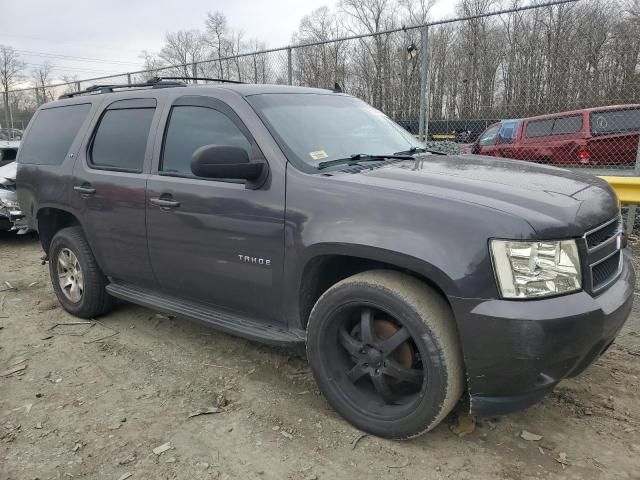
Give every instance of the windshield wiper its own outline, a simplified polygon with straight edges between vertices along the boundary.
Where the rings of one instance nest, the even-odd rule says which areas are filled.
[[[375,155],[358,153],[360,154],[353,154],[349,157],[347,157],[318,163],[318,170],[337,165],[345,164],[350,165],[355,165],[361,163],[361,162],[378,161],[390,159],[413,160],[413,157],[407,154],[403,154]]]
[[[440,155],[447,155],[447,153],[442,151],[421,147],[412,147],[406,151],[396,152],[395,155],[402,155],[420,153],[430,153]]]

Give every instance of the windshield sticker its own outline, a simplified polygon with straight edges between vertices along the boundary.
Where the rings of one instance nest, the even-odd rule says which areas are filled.
[[[320,160],[324,159],[328,157],[327,153],[323,150],[318,150],[320,151],[314,151],[309,153],[312,159],[316,160]]]

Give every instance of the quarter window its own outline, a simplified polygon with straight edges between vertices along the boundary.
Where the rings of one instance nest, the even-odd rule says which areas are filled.
[[[528,122],[525,135],[527,138],[533,137],[551,136],[552,130],[554,121],[552,118],[547,120],[539,120]]]
[[[142,172],[147,142],[155,109],[151,108],[138,108],[136,109],[125,109],[107,110],[103,115],[95,135],[91,149],[91,164],[97,168],[133,172]]]
[[[197,106],[173,106],[165,138],[161,171],[166,173],[189,176],[193,176],[190,165],[193,153],[199,148],[206,145],[218,145],[235,146],[243,148],[251,155],[251,143],[234,122],[225,114],[212,108]]]
[[[571,116],[563,117],[556,118],[553,126],[552,133],[553,135],[557,135],[577,133],[581,131],[583,124],[583,119],[582,115],[575,115]]]
[[[78,132],[90,110],[92,104],[78,104],[67,106],[43,109],[36,116],[33,124],[29,130],[29,134],[22,143],[20,150],[20,163],[46,165],[60,165],[65,159]]]

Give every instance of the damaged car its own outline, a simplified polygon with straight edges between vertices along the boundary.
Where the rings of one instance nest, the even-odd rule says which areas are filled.
[[[0,167],[4,166],[15,161],[16,160],[19,147],[20,143],[19,141],[12,141],[4,140],[0,136]]]
[[[0,168],[0,231],[16,231],[20,234],[26,233],[29,230],[24,222],[24,216],[21,211],[17,200],[16,187],[16,179],[17,163],[14,161],[4,163]],[[0,148],[1,156],[4,152]],[[0,156],[0,162],[3,157]]]

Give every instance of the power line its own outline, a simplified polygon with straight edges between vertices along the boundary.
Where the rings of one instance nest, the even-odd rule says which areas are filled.
[[[101,59],[85,57],[81,57],[68,55],[34,51],[26,50],[22,50],[16,49],[17,52],[24,54],[28,56],[45,57],[49,57],[62,59],[77,60],[82,60],[83,62],[94,63],[119,64],[117,65],[139,65],[141,62],[130,62],[122,61]]]
[[[48,44],[62,44],[78,46],[77,42],[66,41],[55,39],[48,39],[40,37],[34,37],[18,35],[8,34],[2,33],[2,37],[14,38],[30,40],[41,42],[45,42]],[[97,48],[102,50],[119,51],[127,50],[132,52],[137,51],[139,54],[139,51],[132,49],[128,48],[116,47],[110,47],[103,45],[87,44],[83,39],[83,45],[93,48]]]
[[[51,70],[67,71],[71,72],[75,71],[76,72],[92,73],[105,74],[109,74],[113,73],[113,70],[97,70],[80,68],[76,68],[68,66],[57,66],[54,64],[50,64]],[[45,65],[43,64],[24,62],[25,65],[36,67],[45,67]]]

